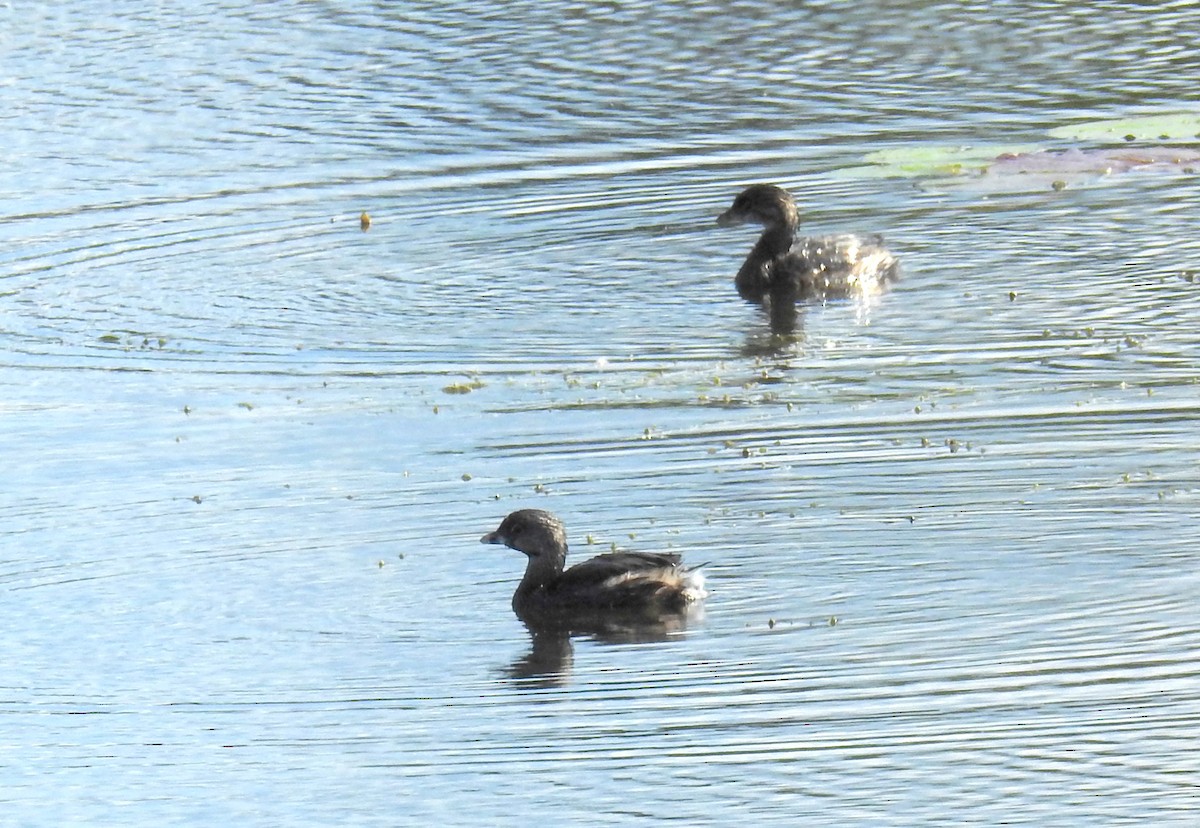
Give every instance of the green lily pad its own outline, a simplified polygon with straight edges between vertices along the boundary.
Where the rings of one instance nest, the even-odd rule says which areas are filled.
[[[1049,132],[1052,137],[1060,139],[1106,142],[1124,142],[1136,140],[1152,140],[1158,142],[1193,142],[1200,139],[1200,113],[1188,112],[1086,122],[1058,127]]]
[[[932,176],[941,177],[979,174],[998,156],[1005,154],[1018,154],[1036,150],[1037,146],[992,144],[988,145],[928,145],[908,147],[900,147],[869,153],[862,159],[877,168],[875,174],[900,177],[915,177]],[[855,168],[859,170],[869,170],[872,168]]]

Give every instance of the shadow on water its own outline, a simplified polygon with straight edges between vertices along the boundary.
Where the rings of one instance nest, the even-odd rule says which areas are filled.
[[[585,638],[599,643],[616,645],[662,643],[676,638],[701,622],[704,615],[702,605],[694,605],[683,611],[657,614],[651,617],[641,614],[614,614],[574,617],[565,622],[522,620],[530,635],[530,650],[507,666],[505,673],[522,686],[549,687],[567,685],[574,661],[573,638]]]

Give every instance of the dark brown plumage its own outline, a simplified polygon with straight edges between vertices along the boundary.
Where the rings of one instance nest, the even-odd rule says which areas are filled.
[[[717,220],[719,226],[728,227],[751,223],[763,225],[763,232],[738,272],[734,283],[743,298],[758,301],[771,294],[786,294],[798,302],[869,295],[879,292],[898,276],[899,264],[894,255],[886,249],[881,236],[845,234],[797,238],[799,214],[791,194],[776,185],[758,184],[746,188]]]
[[[561,521],[550,512],[525,508],[509,514],[496,530],[482,536],[481,543],[502,544],[526,554],[527,564],[524,576],[513,597],[513,609],[519,617],[528,622],[602,616],[653,618],[657,615],[681,612],[706,595],[701,574],[682,566],[680,555],[625,552],[602,554],[564,570],[567,548],[565,529]]]

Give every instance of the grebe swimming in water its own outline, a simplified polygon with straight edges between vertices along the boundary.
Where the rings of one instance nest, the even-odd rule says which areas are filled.
[[[746,188],[717,220],[719,227],[730,227],[752,222],[763,225],[763,232],[738,272],[735,283],[740,295],[750,301],[761,301],[768,297],[777,298],[781,294],[798,301],[867,296],[879,292],[898,276],[899,262],[883,245],[882,236],[845,234],[797,238],[798,210],[790,193],[775,185],[757,184]]]
[[[567,548],[565,529],[561,521],[550,512],[525,508],[509,514],[496,530],[482,536],[481,543],[502,544],[525,554],[528,559],[524,576],[513,597],[512,604],[515,613],[528,624],[570,623],[576,620],[594,621],[604,618],[655,620],[664,615],[683,613],[706,595],[701,574],[682,566],[680,555],[630,552],[617,552],[602,554],[564,570]]]

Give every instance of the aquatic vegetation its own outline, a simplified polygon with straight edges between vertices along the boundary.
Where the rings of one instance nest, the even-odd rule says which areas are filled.
[[[1008,153],[997,156],[984,172],[989,175],[1046,174],[1070,175],[1075,174],[1109,174],[1147,168],[1179,168],[1184,171],[1190,171],[1193,165],[1200,165],[1200,151],[1160,146],[1145,147],[1048,150],[1020,153]],[[1066,182],[1057,178],[1052,185],[1056,190],[1065,188]]]
[[[110,333],[99,336],[96,341],[108,345],[121,345],[125,351],[138,350],[160,350],[164,348],[169,340],[165,337],[130,331],[123,335],[116,333]]]
[[[443,393],[459,395],[471,393],[473,391],[483,388],[486,384],[477,377],[475,377],[466,382],[453,383],[442,388]]]
[[[1136,141],[1181,142],[1191,143],[1200,138],[1200,112],[1183,112],[1137,117],[1083,122],[1055,128],[1048,132],[1052,138],[1096,142]]]
[[[962,144],[902,147],[872,152],[863,157],[863,161],[873,166],[854,168],[855,172],[878,177],[950,177],[976,175],[981,174],[996,157],[1006,154],[1017,154],[1036,151],[1039,147],[1028,144],[1005,145],[1001,144],[966,145]]]
[[[1170,146],[1049,149],[1032,147],[1013,148],[985,147],[938,147],[883,151],[865,156],[863,160],[881,166],[874,174],[932,179],[988,189],[1023,187],[1035,176],[1039,185],[1058,191],[1066,190],[1072,179],[1151,169],[1189,173],[1200,167],[1200,151]]]
[[[1055,127],[1046,134],[1055,144],[1068,141],[1110,146],[1074,147],[994,143],[897,147],[870,153],[862,158],[866,165],[841,171],[845,177],[904,177],[954,182],[961,186],[1006,189],[1028,185],[1034,176],[1050,178],[1043,184],[1056,191],[1065,190],[1074,179],[1149,169],[1190,173],[1200,168],[1200,151],[1174,144],[1194,144],[1200,137],[1200,113],[1171,113],[1141,117],[1094,121]]]

